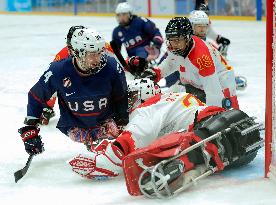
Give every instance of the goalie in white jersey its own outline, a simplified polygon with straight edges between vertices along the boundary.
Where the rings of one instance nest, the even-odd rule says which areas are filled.
[[[158,86],[149,79],[138,79],[133,81],[128,85],[129,99],[129,104],[131,111],[129,123],[124,130],[114,142],[103,141],[93,152],[86,156],[80,155],[76,157],[69,162],[74,172],[88,179],[98,179],[114,177],[121,175],[124,169],[128,190],[131,195],[139,195],[141,190],[138,185],[138,180],[141,173],[141,161],[139,162],[135,159],[142,158],[146,163],[149,158],[156,163],[156,159],[151,157],[158,156],[157,162],[165,158],[174,156],[178,151],[204,139],[215,133],[227,128],[237,122],[246,122],[242,128],[244,129],[254,124],[254,121],[248,122],[248,116],[240,110],[225,110],[224,108],[212,106],[207,106],[192,95],[187,93],[169,93],[161,94]],[[252,135],[244,137],[243,141],[237,138],[242,136],[237,133],[233,136],[226,136],[227,145],[223,140],[222,144],[208,145],[206,149],[213,161],[213,166],[217,166],[219,171],[224,169],[223,159],[227,159],[231,160],[239,153],[238,159],[242,157],[248,158],[247,153],[240,150],[242,146],[260,141],[259,132],[253,130]],[[194,153],[187,159],[187,156],[179,157],[178,163],[185,167],[184,171],[176,170],[177,174],[194,169],[196,165],[204,163],[202,154]],[[248,163],[255,158],[258,148],[254,147],[254,152],[250,152],[250,161],[245,161]],[[208,133],[197,128],[200,126],[207,129]],[[185,144],[184,148],[178,147]],[[175,162],[171,165],[175,168]],[[161,141],[159,144],[159,137]]]
[[[176,17],[171,19],[167,26],[165,31],[167,40],[168,52],[167,58],[160,64],[158,68],[148,69],[141,74],[141,77],[149,77],[158,82],[162,78],[166,77],[173,73],[177,73],[179,76],[180,83],[186,87],[186,92],[191,93],[198,97],[201,101],[206,102],[207,105],[212,106],[239,108],[236,92],[235,78],[233,69],[224,66],[220,59],[219,53],[212,47],[196,36],[192,36],[193,32],[192,26],[188,18],[182,17]]]

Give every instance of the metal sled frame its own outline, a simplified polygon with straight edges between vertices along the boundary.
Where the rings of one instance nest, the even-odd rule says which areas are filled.
[[[183,191],[191,186],[196,184],[196,182],[212,174],[219,169],[216,167],[212,167],[209,163],[212,156],[205,150],[206,143],[211,141],[216,140],[218,144],[219,153],[224,152],[224,149],[220,141],[222,135],[229,132],[234,128],[238,129],[243,136],[253,131],[263,129],[263,124],[257,123],[241,131],[237,126],[245,121],[251,121],[255,119],[254,117],[248,117],[238,122],[231,124],[228,128],[209,137],[189,147],[173,157],[162,161],[155,165],[150,167],[143,166],[144,171],[141,174],[138,181],[140,190],[142,194],[149,198],[159,198],[161,199],[166,198],[170,198]],[[194,175],[189,182],[182,183],[182,186],[173,191],[170,188],[168,183],[167,183],[170,178],[170,175],[164,175],[163,169],[164,165],[176,159],[181,156],[186,154],[199,147],[201,147],[205,163],[205,168],[203,172],[197,175]],[[263,139],[245,148],[247,153],[248,152],[264,144],[264,140]],[[145,184],[142,183],[143,177],[150,174],[151,176],[150,181]],[[223,162],[224,166],[229,165],[229,161]],[[144,164],[141,163],[142,159],[138,159],[141,160],[136,162],[139,164]],[[239,158],[237,157],[232,160],[235,161]],[[185,172],[182,176],[185,177]]]

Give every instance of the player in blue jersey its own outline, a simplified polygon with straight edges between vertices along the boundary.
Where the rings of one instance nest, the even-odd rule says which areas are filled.
[[[153,22],[148,19],[143,17],[139,17],[133,14],[133,10],[131,6],[126,2],[122,3],[119,3],[116,9],[116,17],[119,24],[113,31],[112,38],[117,44],[120,49],[122,45],[124,45],[129,57],[136,56],[142,57],[147,59],[147,61],[151,61],[157,59],[160,53],[160,49],[162,45],[163,41],[162,35],[159,30]]]
[[[70,44],[69,47],[72,57],[68,57],[63,60],[51,63],[47,71],[43,74],[39,80],[30,90],[28,94],[27,116],[24,122],[26,125],[18,130],[21,135],[27,153],[31,155],[40,153],[44,151],[44,147],[39,133],[38,122],[46,103],[51,97],[53,93],[57,92],[60,116],[57,127],[60,131],[69,136],[72,140],[90,145],[105,137],[116,137],[119,133],[116,125],[124,125],[128,123],[128,117],[127,86],[124,71],[114,58],[106,55],[105,44],[104,38],[97,32],[89,28],[82,27],[74,30],[67,40]]]

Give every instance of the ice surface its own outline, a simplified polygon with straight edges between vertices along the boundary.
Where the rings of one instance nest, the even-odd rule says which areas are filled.
[[[107,181],[87,181],[72,173],[65,162],[79,153],[85,152],[85,146],[73,142],[56,129],[57,117],[52,120],[49,126],[40,128],[46,151],[42,154],[35,157],[26,176],[16,184],[14,182],[13,173],[24,166],[28,156],[25,152],[23,144],[16,130],[23,125],[23,120],[26,113],[27,92],[47,68],[49,63],[53,60],[54,56],[65,44],[65,37],[70,26],[75,25],[92,26],[102,32],[107,40],[111,40],[111,33],[116,24],[115,18],[107,17],[75,17],[0,15],[0,90],[1,94],[0,109],[1,116],[0,131],[0,205],[17,204],[41,204],[54,205],[63,204],[108,205],[145,204],[143,205],[162,204],[186,204],[206,205],[227,204],[243,205],[260,204],[271,205],[276,203],[276,186],[268,180],[263,178],[264,158],[263,149],[252,164],[236,170],[230,170],[210,177],[189,190],[170,200],[152,200],[141,197],[131,197],[127,192],[123,177]],[[265,22],[229,21],[212,21],[214,28],[232,41],[229,50],[229,61],[234,66],[236,74],[246,76],[248,80],[248,88],[238,94],[241,109],[252,115],[258,116],[258,121],[264,122],[265,94]],[[168,19],[153,19],[161,30],[163,34]]]

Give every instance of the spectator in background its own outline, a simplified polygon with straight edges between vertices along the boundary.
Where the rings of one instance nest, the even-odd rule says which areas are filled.
[[[227,15],[245,16],[254,16],[256,13],[256,1],[254,0],[242,0],[244,1],[236,0],[227,0],[225,1],[226,5],[225,10]]]
[[[193,10],[199,10],[199,9],[201,5],[201,4],[205,4],[208,8],[208,0],[196,0],[195,3],[195,9]],[[209,11],[209,8],[208,9]]]

